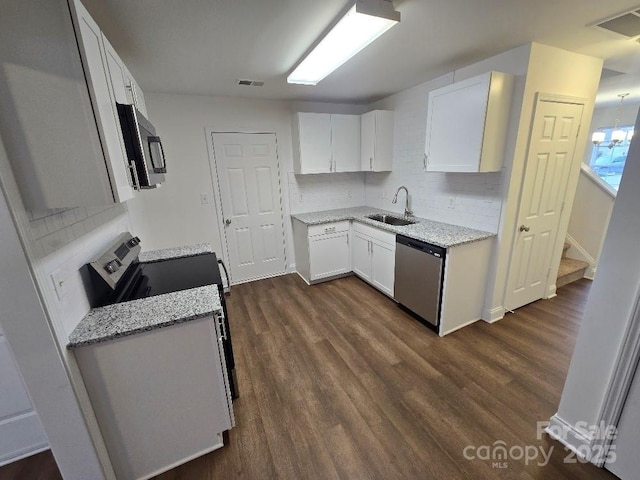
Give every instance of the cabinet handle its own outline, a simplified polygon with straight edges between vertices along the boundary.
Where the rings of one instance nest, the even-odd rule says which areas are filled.
[[[329,170],[330,172],[333,171],[332,164],[333,166],[333,163],[331,159],[329,161]]]
[[[425,173],[427,170],[428,156],[425,152],[423,160],[423,166]]]
[[[371,254],[373,255],[374,248],[373,247],[374,245],[372,241],[370,241],[371,245]]]
[[[348,246],[350,243],[349,238],[349,234],[346,235],[346,240]]]
[[[373,169],[373,159],[374,158],[370,157],[370,171],[374,170]]]
[[[132,173],[132,185],[134,190],[140,190],[140,183],[136,166],[135,165],[134,161],[130,161],[129,164],[129,168]]]

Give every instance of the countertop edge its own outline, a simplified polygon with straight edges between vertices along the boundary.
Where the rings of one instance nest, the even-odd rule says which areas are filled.
[[[135,335],[141,333],[162,329],[167,327],[201,319],[211,315],[220,310],[219,308],[208,312],[199,313],[187,317],[169,320],[152,326],[145,327],[141,327],[111,335],[96,338],[79,342],[71,343],[67,344],[67,349],[72,350],[83,347],[94,345]]]
[[[302,223],[307,226],[319,225],[341,221],[354,221],[398,235],[402,235],[416,240],[428,243],[444,248],[450,248],[476,242],[494,238],[497,234],[468,227],[460,226],[417,217],[417,224],[426,221],[446,225],[455,228],[462,228],[478,232],[477,237],[451,243],[432,241],[427,241],[408,232],[399,232],[390,227],[370,219],[364,218],[367,215],[360,215],[344,213],[331,217],[330,210],[324,211],[295,214],[289,215],[294,219]],[[386,211],[372,207],[352,207],[355,208],[364,208],[371,209],[373,213],[380,212],[394,217],[401,218],[401,214]],[[302,215],[309,215],[311,214],[325,214],[328,216],[322,219],[309,221],[299,218]]]

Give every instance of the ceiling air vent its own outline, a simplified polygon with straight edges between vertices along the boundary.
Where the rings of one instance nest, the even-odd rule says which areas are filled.
[[[597,27],[609,31],[626,38],[632,38],[640,36],[640,9],[636,9],[608,19],[594,25]]]
[[[260,81],[244,79],[239,79],[237,82],[238,85],[245,86],[249,86],[260,87],[264,86],[264,81]]]

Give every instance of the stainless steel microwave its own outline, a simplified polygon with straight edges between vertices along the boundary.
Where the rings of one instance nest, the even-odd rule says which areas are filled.
[[[117,103],[117,107],[134,188],[139,189],[146,189],[155,188],[165,181],[166,161],[161,141],[157,135],[154,127],[145,116],[132,105]]]

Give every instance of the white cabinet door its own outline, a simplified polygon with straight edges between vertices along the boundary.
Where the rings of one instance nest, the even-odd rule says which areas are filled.
[[[393,148],[393,137],[394,119],[393,112],[389,111],[376,110],[365,114],[361,116],[361,169],[364,171],[371,171],[380,172],[392,170]]]
[[[352,268],[354,273],[355,273],[363,279],[369,282],[371,281],[371,246],[372,244],[370,238],[357,232],[353,232],[352,239]]]
[[[356,172],[361,170],[360,151],[361,146],[360,137],[360,116],[356,115],[331,115],[331,136],[332,146],[333,168],[333,172]]]
[[[426,171],[451,172],[478,172],[499,171],[502,167],[504,156],[504,150],[513,85],[513,76],[498,72],[491,72],[429,92],[425,153]]]
[[[341,232],[334,234],[314,236],[309,238],[310,272],[311,281],[347,273],[351,270],[350,262],[349,239],[349,232]]]
[[[374,286],[393,298],[394,292],[395,264],[395,245],[391,245],[375,241],[372,242],[372,267],[371,282]]]
[[[127,95],[128,103],[133,105],[146,117],[148,117],[144,96],[142,90],[129,70],[124,65],[124,74],[125,82],[127,90]]]
[[[361,116],[361,171],[373,171],[373,162],[375,154],[375,112],[369,112]]]
[[[104,36],[102,34],[102,40],[104,47],[108,72],[114,97],[116,102],[124,104],[129,103],[129,99],[127,93],[127,86],[128,80],[126,70],[126,68],[115,50]]]
[[[115,103],[116,99],[109,72],[109,57],[106,52],[101,32],[99,28],[79,1],[73,0],[72,4],[75,10],[80,50],[98,126],[115,199],[118,202],[123,202],[133,197],[134,191],[129,181],[129,171],[126,161],[126,154]]]
[[[333,167],[333,162],[331,150],[331,120],[329,114],[306,113],[297,113],[294,121],[298,123],[294,127],[294,150],[296,157],[296,173],[328,173],[332,171]]]

